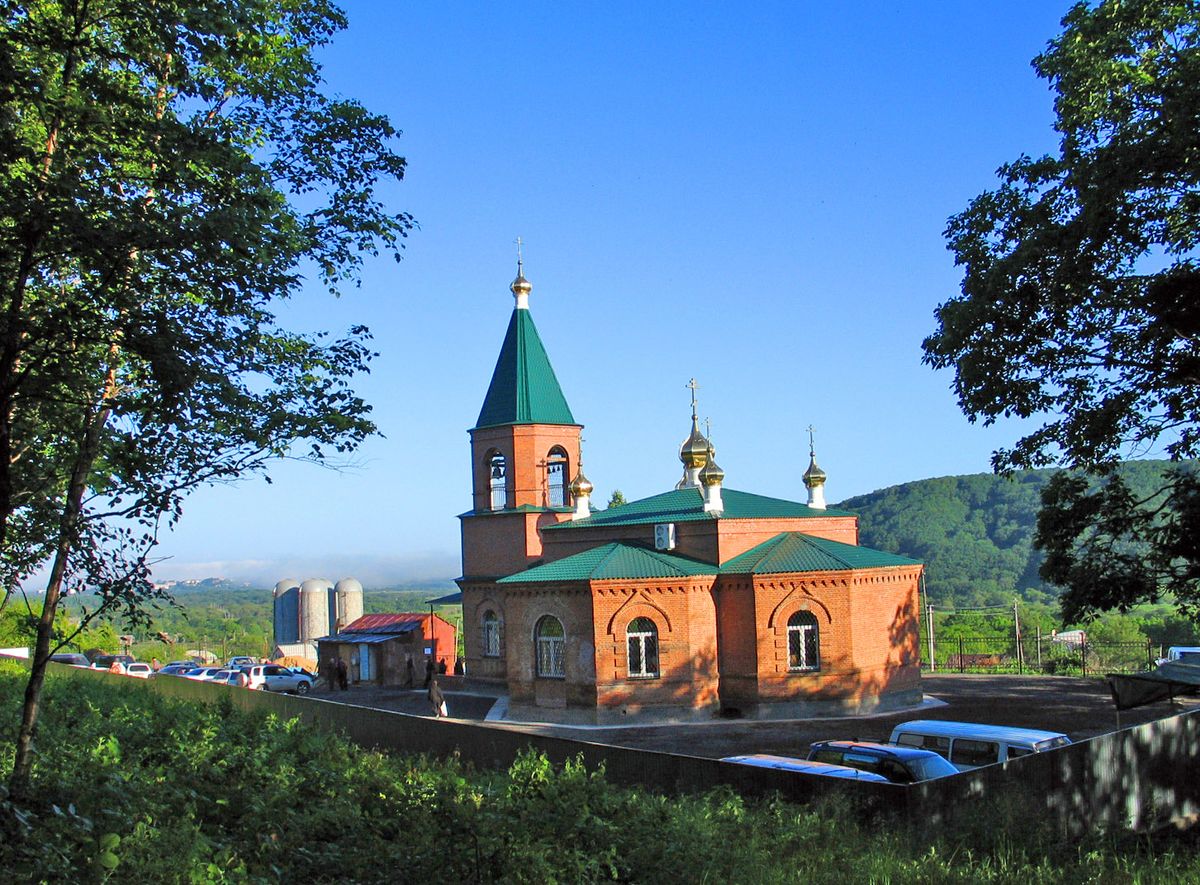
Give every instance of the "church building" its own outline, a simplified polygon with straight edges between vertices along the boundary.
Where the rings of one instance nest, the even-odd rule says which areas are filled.
[[[693,381],[691,428],[679,451],[684,476],[673,490],[604,510],[591,508],[592,485],[583,473],[579,425],[567,404],[529,310],[530,285],[519,264],[511,289],[516,302],[471,440],[472,509],[461,515],[463,625],[467,673],[507,684],[512,719],[601,724],[638,719],[702,719],[721,714],[766,718],[792,718],[907,706],[921,699],[918,638],[920,562],[859,546],[857,516],[825,506],[823,473],[810,446],[806,504],[727,488],[713,448],[699,428]]]

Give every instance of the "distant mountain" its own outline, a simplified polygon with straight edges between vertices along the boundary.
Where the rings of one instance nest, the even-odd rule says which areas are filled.
[[[934,605],[960,607],[1011,602],[1018,595],[1029,601],[1044,601],[1058,592],[1043,583],[1037,573],[1043,556],[1032,545],[1041,491],[1055,470],[1018,471],[1011,479],[985,474],[932,478],[895,486],[845,500],[835,506],[859,514],[860,544],[924,561],[929,599]],[[1150,491],[1169,461],[1138,461],[1125,463],[1121,471],[1135,491]]]

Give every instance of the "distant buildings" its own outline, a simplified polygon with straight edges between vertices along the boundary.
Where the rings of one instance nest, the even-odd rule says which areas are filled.
[[[295,656],[317,661],[317,639],[335,633],[363,615],[363,589],[360,582],[352,578],[347,578],[334,583],[324,579],[309,579],[302,582],[290,579],[279,581],[274,588],[274,628],[275,656]]]

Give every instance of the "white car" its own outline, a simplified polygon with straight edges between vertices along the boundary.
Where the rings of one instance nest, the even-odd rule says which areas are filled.
[[[198,681],[209,681],[215,678],[218,673],[226,672],[223,668],[217,667],[203,667],[182,675],[186,678]]]
[[[271,664],[260,664],[239,668],[247,675],[249,682],[248,688],[266,691],[283,692],[294,692],[298,694],[307,694],[313,686],[313,680],[311,676],[298,674],[281,665]]]
[[[142,662],[134,662],[126,665],[124,671],[125,675],[141,678],[147,678],[152,674],[153,670],[150,664]]]

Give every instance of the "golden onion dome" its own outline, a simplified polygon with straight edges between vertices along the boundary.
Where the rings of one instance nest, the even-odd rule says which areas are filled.
[[[817,464],[815,460],[815,456],[811,457],[809,466],[803,475],[803,480],[806,486],[810,486],[822,484],[826,481],[827,475]]]
[[[697,418],[693,415],[693,425],[690,433],[681,446],[679,457],[685,467],[690,469],[703,467],[708,460],[710,445],[708,441],[699,430]]]
[[[528,296],[532,290],[532,285],[523,275],[519,269],[518,275],[511,284],[510,289],[515,297]]]
[[[723,470],[717,465],[713,451],[710,449],[707,454],[707,463],[700,472],[699,477],[701,484],[707,487],[722,484],[725,475]]]
[[[573,497],[590,496],[593,490],[593,485],[587,478],[580,467],[579,471],[570,485],[570,491]]]

